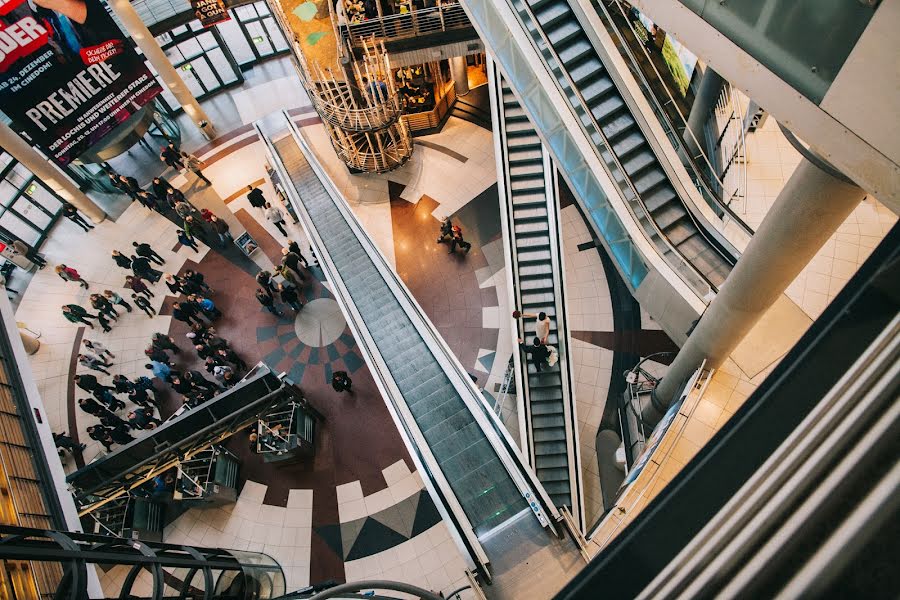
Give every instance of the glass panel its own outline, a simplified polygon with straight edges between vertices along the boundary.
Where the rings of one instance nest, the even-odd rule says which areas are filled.
[[[196,39],[199,41],[201,47],[205,50],[210,50],[218,47],[218,43],[212,33],[208,31],[206,31],[198,35]]]
[[[212,67],[219,76],[224,84],[231,83],[238,80],[238,76],[232,65],[228,60],[221,48],[217,48],[207,53],[207,57],[211,63]]]
[[[261,56],[267,56],[273,54],[274,50],[259,20],[245,24],[251,40],[255,46],[257,53]]]
[[[160,46],[164,46],[172,42],[172,37],[171,33],[167,32],[159,35],[155,38],[160,45]]]
[[[184,56],[177,45],[172,47],[165,49],[164,52],[166,56],[173,65],[176,65],[184,61]]]
[[[35,202],[39,203],[42,207],[52,214],[56,213],[60,210],[62,205],[58,198],[54,195],[42,185],[36,187],[31,195],[31,199]]]
[[[20,188],[24,186],[26,182],[32,175],[30,171],[19,163],[18,162],[7,175],[5,180]]]
[[[257,17],[256,11],[253,5],[245,5],[239,6],[234,9],[237,16],[242,22],[247,20],[254,19]]]
[[[188,24],[191,30],[194,31],[201,31],[205,29],[202,24],[199,20],[193,20]]]
[[[4,207],[9,206],[17,196],[18,192],[18,187],[5,180],[0,181],[0,204]]]
[[[171,29],[168,33],[172,35],[173,36],[178,36],[180,35],[188,32],[187,26],[183,25]]]
[[[42,233],[26,223],[7,210],[0,218],[0,225],[10,231],[11,234],[30,245],[35,244]]]
[[[179,43],[178,47],[186,58],[194,58],[202,54],[203,50],[199,42],[196,38],[192,38]]]
[[[269,9],[266,3],[262,1],[254,2],[253,6],[255,6],[257,10],[260,15],[269,15],[270,13]]]
[[[874,13],[874,9],[863,2],[843,0],[732,0],[726,3],[715,0],[689,0],[684,3],[715,28],[816,103],[820,102]]]
[[[262,20],[269,34],[270,38],[274,44],[276,51],[283,51],[288,49],[288,44],[276,22],[273,17],[267,17]]]
[[[191,64],[194,68],[195,75],[199,78],[203,85],[208,91],[212,91],[218,89],[221,85],[207,59],[204,57],[192,61]]]
[[[180,71],[179,73],[188,88],[195,97],[204,95],[206,91],[201,84],[193,69],[193,64],[190,62],[180,67]],[[202,59],[193,62],[205,62]],[[181,106],[176,102],[175,106]]]
[[[225,43],[237,62],[241,65],[252,62],[255,58],[250,43],[244,35],[242,30],[236,21],[232,20],[218,24],[216,26]]]
[[[43,231],[50,225],[51,218],[34,203],[31,200],[27,195],[22,195],[19,199],[12,207],[25,219]],[[35,188],[39,187],[37,183],[34,183]]]

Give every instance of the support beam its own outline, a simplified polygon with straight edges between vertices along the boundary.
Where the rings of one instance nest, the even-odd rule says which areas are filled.
[[[109,0],[109,4],[135,42],[155,69],[166,86],[173,94],[188,116],[200,130],[206,139],[211,140],[216,137],[216,131],[210,120],[169,60],[134,8],[129,0]]]
[[[469,90],[466,57],[453,57],[449,59],[451,74],[454,81],[456,95],[461,96],[467,94]]]
[[[63,172],[53,163],[37,152],[34,148],[7,125],[0,122],[0,146],[64,200],[70,203],[96,223],[100,223],[106,217],[106,213],[92,200]]]
[[[785,186],[733,270],[687,340],[656,391],[656,399],[665,406],[669,405],[683,382],[706,358],[708,367],[715,368],[722,364],[776,300],[788,287],[866,195],[863,189],[827,173],[804,158]]]

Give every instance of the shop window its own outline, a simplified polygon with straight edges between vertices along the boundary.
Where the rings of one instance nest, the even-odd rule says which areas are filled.
[[[1,153],[0,158],[0,237],[8,242],[17,237],[29,245],[38,246],[43,242],[50,228],[58,217],[62,204],[59,198],[34,177],[32,173],[6,153]]]

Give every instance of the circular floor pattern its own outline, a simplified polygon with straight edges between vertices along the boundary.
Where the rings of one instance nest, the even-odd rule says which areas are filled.
[[[303,344],[313,347],[322,347],[330,345],[338,339],[346,328],[346,321],[338,304],[333,298],[319,298],[306,303],[295,318],[294,327],[297,336]]]

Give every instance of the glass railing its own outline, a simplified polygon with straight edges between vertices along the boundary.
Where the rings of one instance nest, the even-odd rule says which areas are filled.
[[[816,104],[820,103],[875,12],[877,3],[854,0],[707,0],[681,0],[681,3]]]

